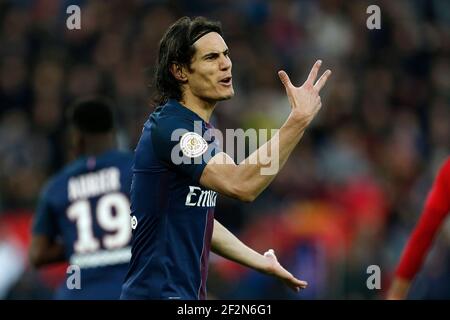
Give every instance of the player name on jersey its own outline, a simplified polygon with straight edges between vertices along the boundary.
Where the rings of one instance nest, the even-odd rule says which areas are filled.
[[[199,187],[195,186],[189,186],[189,192],[186,197],[186,201],[185,204],[186,206],[209,207],[214,207],[216,204],[217,192],[216,192],[212,190],[203,190]]]
[[[118,168],[114,167],[110,167],[99,171],[74,177],[69,179],[68,186],[68,197],[70,201],[75,201],[80,199],[84,199],[97,196],[109,192],[119,190],[121,186],[120,181],[120,172]]]

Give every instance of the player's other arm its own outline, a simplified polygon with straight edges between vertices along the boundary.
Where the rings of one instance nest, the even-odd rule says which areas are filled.
[[[425,209],[420,219],[412,233],[403,253],[398,266],[391,286],[388,292],[388,299],[394,300],[405,299],[407,296],[413,279],[421,267],[433,240],[434,239],[443,220],[445,215],[437,211]]]
[[[281,280],[294,291],[306,288],[307,283],[294,277],[291,273],[284,269],[278,261],[273,250],[269,250],[263,256],[243,243],[221,224],[215,219],[211,246],[211,250],[215,253],[223,257],[266,274],[274,276]]]
[[[245,201],[253,201],[270,183],[283,166],[294,148],[300,140],[306,128],[321,108],[321,101],[319,93],[325,84],[332,71],[328,70],[315,82],[322,61],[317,61],[313,67],[306,81],[301,87],[295,87],[291,82],[287,74],[283,71],[279,71],[279,76],[284,86],[291,105],[291,112],[288,118],[276,135],[254,152],[240,164],[236,164],[229,156],[222,152],[217,154],[209,161],[202,174],[200,180],[201,184],[220,193]],[[260,170],[275,162],[275,167],[271,166],[270,174],[262,174]]]
[[[30,263],[33,267],[38,268],[48,264],[65,261],[64,246],[60,243],[52,240],[44,235],[33,235],[29,252],[29,257]]]
[[[427,198],[424,210],[405,248],[396,271],[394,279],[386,297],[393,300],[404,299],[407,297],[412,280],[418,272],[429,249],[445,217],[450,211],[450,158],[440,171]]]
[[[60,234],[56,219],[55,211],[50,199],[52,193],[47,186],[43,191],[40,197],[38,205],[33,219],[31,244],[29,250],[29,260],[31,265],[37,268],[51,263],[60,262],[65,260],[64,249],[63,245],[57,241],[58,235]]]

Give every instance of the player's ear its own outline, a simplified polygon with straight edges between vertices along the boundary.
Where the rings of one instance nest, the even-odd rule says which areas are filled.
[[[181,82],[183,82],[183,83],[187,81],[187,78],[182,66],[180,64],[176,63],[172,63],[170,67],[170,71],[175,78],[176,79]]]

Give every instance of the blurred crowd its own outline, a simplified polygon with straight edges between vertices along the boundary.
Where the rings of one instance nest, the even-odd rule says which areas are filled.
[[[212,123],[219,128],[278,128],[289,113],[289,104],[277,75],[279,69],[286,69],[294,84],[301,85],[315,60],[320,58],[333,72],[322,98],[323,108],[274,182],[253,204],[243,204],[221,196],[215,216],[247,243],[262,252],[272,247],[289,269],[310,283],[310,288],[299,295],[291,294],[272,279],[213,256],[210,269],[209,290],[211,298],[364,299],[382,298],[409,233],[416,222],[436,171],[450,152],[450,2],[438,0],[355,1],[337,0],[208,0],[173,1],[131,0],[90,1],[62,0],[0,0],[0,266],[0,298],[47,298],[57,280],[47,274],[38,274],[27,266],[26,255],[29,221],[41,188],[47,179],[71,159],[65,132],[64,112],[74,99],[91,94],[102,94],[114,99],[119,121],[118,143],[121,149],[133,150],[144,122],[153,108],[151,83],[159,40],[168,26],[180,17],[201,15],[221,21],[233,64],[234,99],[218,104]],[[414,298],[450,297],[450,228],[444,228],[412,290]],[[66,8],[74,3],[81,7],[81,30],[68,30]],[[372,3],[381,8],[381,30],[368,30],[366,9]],[[369,290],[366,285],[369,265],[381,266],[382,290]]]

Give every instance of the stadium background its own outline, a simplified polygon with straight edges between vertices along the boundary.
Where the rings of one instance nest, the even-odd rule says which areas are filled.
[[[237,97],[217,105],[213,121],[218,128],[278,128],[289,112],[289,105],[275,71],[283,67],[300,84],[317,57],[334,72],[323,94],[323,109],[275,181],[253,204],[243,204],[223,197],[219,198],[216,216],[244,241],[261,252],[273,247],[287,268],[309,282],[310,288],[295,296],[274,280],[212,255],[208,287],[210,298],[363,299],[383,299],[404,244],[420,213],[424,199],[438,167],[450,152],[450,2],[438,0],[355,1],[333,0],[274,1],[256,0],[165,1],[135,0],[126,1],[0,0],[0,299],[29,299],[48,298],[64,271],[64,265],[37,272],[28,267],[26,252],[29,240],[29,224],[40,189],[46,180],[69,160],[63,119],[65,107],[75,98],[99,92],[114,99],[119,117],[119,142],[122,149],[133,150],[145,120],[152,109],[148,102],[153,90],[149,86],[158,41],[167,26],[183,15],[202,15],[222,21],[233,64],[233,80]],[[450,227],[444,227],[411,292],[413,298],[450,298]],[[379,264],[382,274],[382,290],[367,290],[367,266]],[[81,6],[81,30],[68,30],[66,9],[71,3]],[[366,9],[372,3],[381,7],[381,30],[368,30]]]

